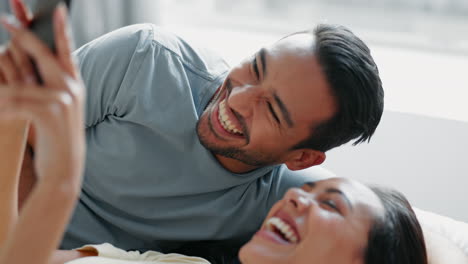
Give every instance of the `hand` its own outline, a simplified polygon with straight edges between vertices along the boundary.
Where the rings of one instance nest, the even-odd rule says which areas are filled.
[[[66,7],[61,6],[54,12],[54,29],[56,49],[56,55],[30,31],[7,20],[2,20],[2,23],[11,35],[10,50],[14,50],[23,57],[32,58],[36,64],[44,83],[40,86],[35,79],[25,78],[30,76],[29,73],[12,75],[5,74],[7,82],[0,84],[0,117],[11,119],[23,118],[30,119],[36,130],[35,167],[39,180],[45,177],[53,177],[57,175],[70,179],[80,179],[83,166],[85,149],[83,111],[85,94],[85,89],[71,56],[71,45],[68,31]]]
[[[15,46],[10,43],[0,47],[0,84],[4,84],[13,83],[21,79],[27,81],[31,78],[30,82],[34,82],[35,78],[32,64],[26,55]],[[16,22],[21,24],[23,27],[27,27],[32,21],[32,14],[26,6],[21,0],[10,0],[10,5],[16,18]]]

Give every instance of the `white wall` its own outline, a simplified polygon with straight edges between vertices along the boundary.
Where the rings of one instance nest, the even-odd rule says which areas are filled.
[[[414,206],[468,222],[468,154],[468,122],[456,121],[404,113],[385,111],[381,123],[370,143],[357,146],[347,145],[330,151],[324,166],[340,176],[347,177],[352,177],[368,183],[378,183],[394,187],[404,193]]]

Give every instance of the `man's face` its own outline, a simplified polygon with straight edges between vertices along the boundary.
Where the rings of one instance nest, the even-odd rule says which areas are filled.
[[[324,75],[313,52],[314,39],[312,35],[303,33],[293,35],[283,39],[268,47],[264,48],[232,69],[224,82],[218,90],[201,117],[197,125],[197,133],[202,144],[214,154],[223,166],[234,172],[245,172],[261,166],[283,163],[296,159],[300,160],[304,154],[299,150],[290,150],[294,145],[309,137],[311,127],[331,118],[336,110],[336,104]]]

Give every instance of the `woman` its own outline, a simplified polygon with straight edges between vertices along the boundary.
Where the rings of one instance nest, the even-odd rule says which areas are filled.
[[[398,192],[374,187],[370,188],[355,181],[341,178],[333,178],[304,185],[300,188],[290,189],[281,200],[273,206],[262,226],[249,242],[240,249],[239,256],[241,263],[246,264],[304,263],[351,264],[381,264],[418,264],[427,263],[426,252],[423,235],[416,218],[405,198]],[[162,255],[155,252],[148,252],[142,255],[137,252],[130,253],[114,248],[108,245],[84,246],[81,250],[93,252],[105,257],[84,258],[67,263],[70,264],[113,264],[120,263],[124,264],[153,263],[157,264],[172,263],[210,263],[201,259],[185,257],[177,254]],[[122,257],[127,260],[121,262]]]
[[[11,45],[8,50],[3,50],[0,57],[0,98],[2,126],[1,130],[6,131],[5,127],[10,127],[10,131],[18,130],[22,131],[19,135],[26,133],[25,125],[30,119],[36,131],[36,159],[35,168],[38,178],[36,185],[18,217],[17,208],[18,165],[8,164],[2,169],[0,206],[3,210],[0,221],[0,263],[47,263],[54,249],[56,249],[80,191],[81,179],[85,149],[83,118],[84,89],[70,55],[71,50],[66,32],[66,9],[60,6],[55,13],[54,22],[57,47],[57,56],[53,53],[31,33],[10,22],[3,20],[5,26],[12,35]],[[11,149],[24,149],[21,138],[2,134],[2,146],[9,145]],[[43,80],[43,84],[39,85],[36,79],[31,64],[24,63],[16,65],[26,65],[30,67],[17,67],[12,62],[30,62],[26,54],[37,62],[38,70]],[[12,1],[18,7],[19,1]],[[12,158],[8,152],[4,156]],[[27,13],[23,12],[25,20]]]
[[[65,7],[59,7],[55,13],[54,21],[57,51],[55,56],[31,33],[5,19],[3,23],[12,36],[12,45],[1,59],[0,98],[2,124],[22,128],[27,120],[31,121],[36,132],[35,167],[39,179],[30,197],[17,217],[18,166],[3,171],[1,186],[8,191],[2,192],[1,203],[2,212],[0,222],[0,263],[50,263],[79,193],[84,159],[84,134],[83,121],[84,87],[72,61],[67,31]],[[289,190],[281,201],[274,205],[261,228],[240,251],[239,256],[242,263],[351,263],[372,263],[427,264],[426,253],[422,232],[415,216],[405,198],[398,193],[377,188],[370,188],[351,180],[336,178],[308,184],[302,187]],[[70,264],[87,263],[135,263],[139,260],[150,261],[154,263],[207,263],[206,260],[173,254],[126,252],[116,249],[109,245],[87,246],[77,251],[77,258],[82,254],[92,255],[98,253],[101,257],[83,258],[66,262]],[[15,67],[22,61],[27,61],[29,56],[35,60],[44,82],[40,86],[35,78],[31,67]],[[20,1],[12,1],[22,21],[29,21]]]

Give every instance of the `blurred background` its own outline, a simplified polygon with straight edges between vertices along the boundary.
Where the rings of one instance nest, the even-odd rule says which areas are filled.
[[[386,94],[385,102],[386,108],[381,124],[370,144],[355,147],[347,146],[330,151],[323,166],[339,176],[356,178],[365,182],[389,185],[405,193],[415,206],[460,220],[468,221],[468,157],[468,35],[468,0],[236,0],[72,0],[72,20],[76,44],[79,46],[105,33],[128,24],[148,22],[167,28],[196,45],[206,46],[223,56],[231,65],[250,55],[263,45],[273,42],[286,34],[313,27],[318,23],[331,23],[342,24],[348,27],[369,44],[380,70]],[[8,0],[0,0],[0,12],[8,12]],[[5,42],[8,36],[0,29],[0,41]],[[25,1],[33,5],[35,0]]]

